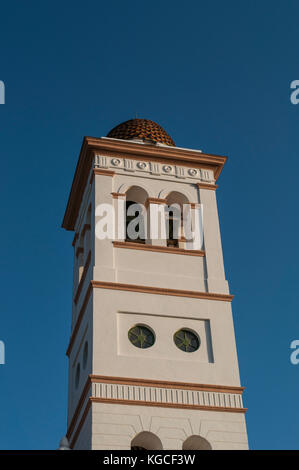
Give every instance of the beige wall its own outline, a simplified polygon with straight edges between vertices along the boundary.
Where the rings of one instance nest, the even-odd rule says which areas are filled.
[[[102,289],[94,289],[93,337],[93,374],[143,378],[235,386],[239,386],[239,376],[232,318],[230,303],[226,302],[198,299],[193,299],[131,292],[113,291]],[[128,329],[140,321],[154,329],[156,336],[156,342],[151,348],[145,349],[136,348],[128,340]],[[173,335],[179,328],[179,324],[181,328],[188,327],[198,332],[202,340],[202,345],[198,351],[193,353],[188,353],[178,350],[173,341]],[[210,341],[213,361],[209,363],[206,345]],[[204,331],[203,320],[209,324],[211,333]]]
[[[214,450],[226,449],[245,450],[248,446],[244,415],[235,413],[197,411],[149,407],[103,404],[94,403],[92,414],[92,449],[130,449],[131,442],[136,435],[143,431],[150,431],[159,437],[165,450],[181,450],[184,441],[190,436],[199,435],[208,440]]]

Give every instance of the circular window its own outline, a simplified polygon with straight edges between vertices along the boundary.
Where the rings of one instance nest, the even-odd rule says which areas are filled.
[[[75,386],[77,389],[79,384],[80,378],[80,363],[78,363],[77,366],[76,371],[75,382]]]
[[[181,329],[174,334],[174,341],[177,347],[180,349],[185,352],[193,352],[199,349],[200,343],[200,339],[198,335],[194,332],[188,329]]]
[[[152,330],[145,326],[141,325],[136,325],[130,329],[128,333],[129,340],[130,340],[133,345],[139,348],[145,349],[150,347],[154,344],[155,340],[155,336]]]
[[[83,369],[87,368],[86,367],[88,356],[88,342],[86,342],[84,346],[83,355]]]

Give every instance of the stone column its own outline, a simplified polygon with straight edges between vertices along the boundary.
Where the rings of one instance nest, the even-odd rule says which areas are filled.
[[[165,209],[166,203],[165,199],[152,198],[148,198],[146,202],[147,214],[147,243],[157,246],[167,246],[166,231]]]
[[[117,193],[113,192],[112,194],[114,211],[115,217],[115,232],[114,241],[125,241],[126,237],[126,193]]]
[[[227,294],[229,292],[228,288],[228,284],[225,277],[222,248],[219,223],[215,190],[211,189],[203,189],[199,187],[200,199],[203,211],[203,222],[204,244],[206,265],[207,277],[207,286],[208,292],[221,293]]]
[[[190,203],[189,208],[190,213],[189,214],[190,219],[191,223],[191,228],[189,225],[188,230],[192,229],[191,230],[192,236],[192,240],[188,240],[190,233],[184,233],[187,239],[186,244],[187,249],[199,250],[203,250],[203,206],[199,203]]]

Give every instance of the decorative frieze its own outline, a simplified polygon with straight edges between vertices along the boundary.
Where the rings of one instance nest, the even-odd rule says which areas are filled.
[[[188,174],[192,177],[197,177],[198,173],[198,170],[193,168],[192,168],[188,170]]]
[[[148,164],[145,162],[142,161],[137,163],[137,168],[140,170],[147,170]]]
[[[135,171],[134,162],[133,160],[125,159],[124,160],[124,169],[128,171]]]
[[[176,166],[176,176],[179,178],[185,178],[185,167],[180,166]]]
[[[166,174],[172,173],[173,168],[169,165],[164,165],[163,168],[163,172],[168,173]]]
[[[200,170],[201,176],[201,180],[204,181],[211,181],[211,177],[210,173],[212,173],[208,170],[202,169]]]
[[[117,383],[109,383],[105,382],[96,382],[92,384],[92,397],[106,400],[129,401],[135,401],[137,406],[139,402],[148,402],[149,405],[161,404],[177,406],[204,407],[236,409],[243,409],[242,397],[240,393],[230,393],[214,391],[196,390],[190,390],[186,389],[148,386]]]
[[[136,159],[124,158],[116,156],[107,156],[95,155],[94,164],[94,168],[112,168],[115,170],[134,172],[138,173],[142,172],[158,176],[173,178],[193,179],[196,182],[214,183],[214,178],[213,171],[207,169],[189,168],[185,166],[149,161],[139,161]]]
[[[107,168],[108,166],[108,157],[104,156],[96,155],[95,158],[94,167],[97,168]]]
[[[154,162],[150,162],[150,169],[151,173],[155,175],[159,175],[160,173],[160,163]]]

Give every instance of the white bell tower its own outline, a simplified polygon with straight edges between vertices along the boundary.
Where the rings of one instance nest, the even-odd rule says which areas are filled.
[[[216,200],[217,180],[227,157],[207,154],[197,150],[178,148],[161,126],[149,120],[133,119],[117,126],[104,138],[85,137],[82,146],[62,226],[74,232],[74,273],[72,327],[67,353],[69,361],[68,423],[67,437],[73,449],[223,449],[248,449],[245,418],[239,374],[231,305],[232,297],[225,276]],[[173,236],[172,223],[173,214],[167,208],[174,203],[187,208],[193,228],[202,223],[202,230],[196,231],[192,241],[182,230],[178,239]],[[131,239],[126,228],[131,219],[120,216],[133,202],[143,206],[142,218],[147,221],[144,238]],[[101,217],[99,208],[104,204],[113,208],[114,220],[120,220],[123,228],[111,237],[99,239],[96,232]],[[159,216],[159,238],[154,236],[154,218]],[[166,237],[164,228],[170,218],[170,231]]]

